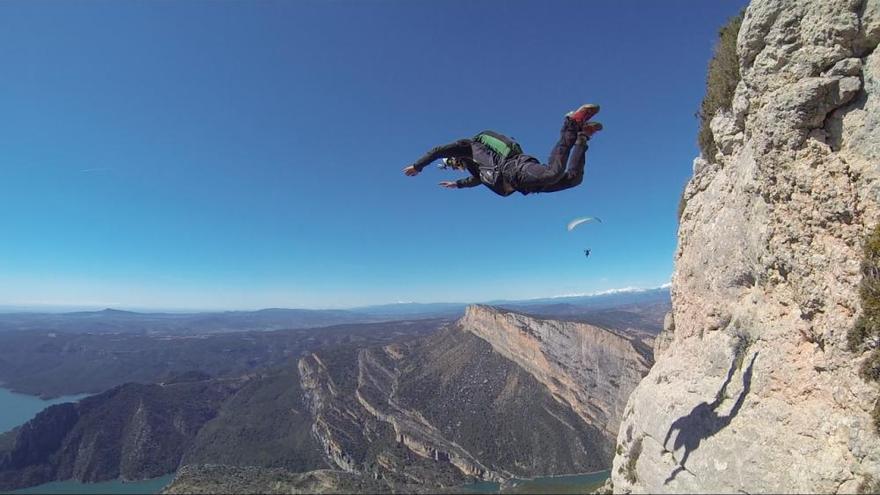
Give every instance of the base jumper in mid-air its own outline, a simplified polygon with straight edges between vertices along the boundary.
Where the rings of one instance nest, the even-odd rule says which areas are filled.
[[[403,170],[407,176],[416,176],[430,163],[439,159],[445,159],[441,167],[468,171],[472,176],[455,181],[441,181],[440,185],[447,188],[469,188],[482,184],[501,196],[508,196],[517,191],[523,194],[559,191],[577,186],[582,182],[588,141],[592,135],[602,129],[602,124],[588,120],[600,110],[598,105],[586,104],[566,115],[559,140],[552,151],[547,165],[543,165],[538,159],[523,153],[520,147],[514,140],[492,131],[484,131],[473,138],[460,140],[433,148],[421,158]]]

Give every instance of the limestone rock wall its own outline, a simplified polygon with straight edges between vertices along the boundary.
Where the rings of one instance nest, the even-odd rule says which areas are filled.
[[[880,480],[880,442],[868,417],[879,391],[857,375],[862,357],[846,351],[846,335],[859,313],[858,287],[862,240],[880,219],[880,56],[875,49],[880,39],[880,0],[754,0],[747,9],[737,41],[741,78],[730,111],[719,111],[710,124],[720,153],[711,160],[698,158],[685,193],[672,286],[673,310],[655,349],[656,364],[630,397],[619,432],[612,476],[616,492],[814,492],[835,493],[854,492],[868,475]]]
[[[652,363],[651,341],[643,342],[639,339],[584,323],[538,319],[516,313],[499,310],[490,306],[472,305],[467,308],[465,315],[459,322],[462,328],[487,341],[496,352],[516,363],[547,387],[555,397],[571,406],[586,422],[602,429],[612,438],[616,435],[626,401],[631,391],[646,373]]]

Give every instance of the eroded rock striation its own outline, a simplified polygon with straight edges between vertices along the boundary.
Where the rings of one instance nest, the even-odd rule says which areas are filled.
[[[656,345],[656,364],[630,397],[619,433],[612,475],[616,492],[799,492],[854,493],[871,476],[880,479],[880,442],[869,417],[878,391],[857,375],[862,356],[847,352],[846,335],[860,313],[858,293],[862,241],[880,219],[880,54],[875,50],[880,39],[880,0],[754,0],[747,8],[736,44],[741,77],[730,110],[719,110],[710,123],[719,154],[697,159],[685,195],[672,289],[673,310]]]
[[[549,389],[554,397],[570,406],[586,423],[599,427],[613,439],[617,433],[625,404],[630,393],[652,365],[652,339],[645,335],[635,337],[584,323],[537,319],[513,312],[498,310],[489,306],[475,305],[468,307],[460,323],[463,328],[490,343],[495,351],[516,363]]]
[[[580,323],[539,319],[487,306],[470,306],[464,317],[431,337],[344,353],[313,353],[299,360],[299,370],[306,401],[313,416],[313,431],[330,465],[339,470],[396,483],[412,483],[451,487],[473,479],[500,481],[511,478],[601,470],[609,465],[617,428],[626,398],[651,365],[651,337],[641,334],[635,337]]]

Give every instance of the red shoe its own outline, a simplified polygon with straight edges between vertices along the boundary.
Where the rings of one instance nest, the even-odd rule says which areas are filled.
[[[599,105],[589,104],[585,104],[580,107],[576,110],[567,113],[566,117],[580,124],[585,122],[598,113],[600,109]]]
[[[602,130],[603,128],[602,124],[598,122],[592,121],[584,123],[581,129],[580,133],[586,135],[584,136],[590,137],[597,132]]]

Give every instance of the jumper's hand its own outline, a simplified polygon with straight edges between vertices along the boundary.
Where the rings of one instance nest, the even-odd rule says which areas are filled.
[[[445,188],[457,189],[458,187],[456,182],[454,181],[440,181],[439,185]]]
[[[411,165],[403,169],[404,173],[408,176],[415,176],[419,174],[420,172],[415,166]]]

